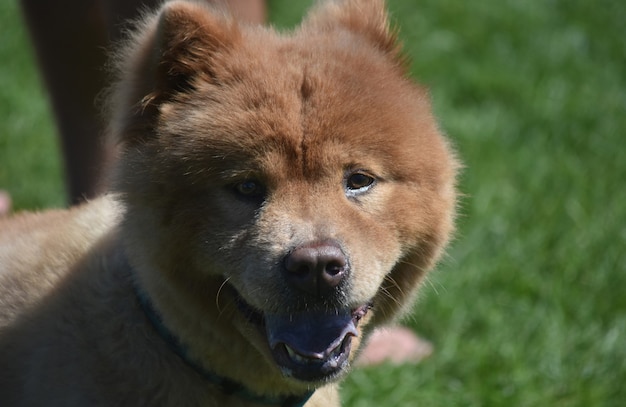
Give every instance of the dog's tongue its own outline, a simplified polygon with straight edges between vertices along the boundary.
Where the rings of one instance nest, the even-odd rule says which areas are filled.
[[[288,346],[301,355],[317,359],[322,359],[326,357],[341,344],[347,335],[359,336],[351,314],[302,313],[281,315],[271,314],[266,315],[266,323],[267,335],[270,346],[273,349],[281,343]]]

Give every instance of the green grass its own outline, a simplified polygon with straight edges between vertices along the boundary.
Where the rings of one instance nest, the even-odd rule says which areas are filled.
[[[413,73],[429,87],[443,129],[450,135],[466,166],[460,185],[466,196],[461,205],[458,237],[438,271],[432,275],[408,324],[435,344],[434,356],[416,366],[370,368],[356,371],[342,388],[345,406],[622,406],[626,399],[626,129],[626,2],[611,0],[485,0],[477,3],[458,0],[390,0],[390,7],[413,64]],[[14,2],[0,1],[0,140],[0,188],[9,188],[19,209],[59,205],[64,201],[54,130]],[[272,17],[279,27],[295,24],[308,2],[280,1],[272,2]]]
[[[28,39],[25,27],[20,18],[17,0],[0,0],[0,188],[10,191],[15,207],[19,209],[26,208],[32,209],[64,205],[65,195],[62,174],[62,165],[60,161],[54,124],[46,97],[42,87]]]

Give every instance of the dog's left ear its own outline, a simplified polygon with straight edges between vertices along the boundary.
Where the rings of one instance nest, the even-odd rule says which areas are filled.
[[[214,9],[202,3],[185,1],[169,1],[155,14],[148,16],[131,39],[127,48],[117,57],[120,80],[112,90],[109,100],[109,104],[112,126],[110,130],[117,142],[132,144],[153,136],[153,128],[161,105],[193,90],[194,83],[199,80],[209,83],[218,82],[215,72],[219,64],[219,56],[234,48],[240,40],[241,34],[237,22],[220,9]]]
[[[152,62],[155,76],[154,91],[166,93],[184,92],[191,84],[191,80],[195,77],[202,77],[203,81],[211,82],[215,81],[213,69],[215,55],[233,47],[240,37],[238,27],[234,20],[209,12],[207,8],[200,4],[176,1],[165,4],[160,14],[155,35],[155,43],[153,47]]]
[[[397,39],[396,30],[391,28],[384,0],[327,0],[322,2],[307,15],[304,26],[317,30],[328,31],[339,29],[347,30],[366,39],[372,45],[394,60],[400,65],[404,66],[406,62],[401,51],[401,45]]]

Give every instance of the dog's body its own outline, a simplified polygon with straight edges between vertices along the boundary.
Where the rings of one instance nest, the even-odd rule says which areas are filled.
[[[68,211],[21,215],[0,225],[0,404],[36,406],[141,405],[255,406],[260,404],[326,406],[339,404],[334,383],[344,375],[360,344],[374,326],[389,321],[408,307],[426,271],[436,262],[451,233],[455,201],[454,182],[456,164],[433,119],[426,96],[406,78],[401,56],[380,1],[350,1],[320,5],[290,37],[269,30],[241,26],[227,17],[196,3],[172,2],[145,20],[119,60],[119,79],[110,96],[111,132],[122,148],[110,195]]]

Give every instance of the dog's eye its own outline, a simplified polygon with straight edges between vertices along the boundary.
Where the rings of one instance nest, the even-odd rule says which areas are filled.
[[[245,180],[240,182],[235,185],[235,189],[236,193],[243,197],[250,198],[259,198],[263,197],[265,193],[265,189],[263,185],[259,181],[255,180]]]
[[[346,187],[348,192],[352,194],[357,193],[364,192],[368,190],[375,182],[375,178],[363,173],[357,172],[349,175],[346,181]]]

